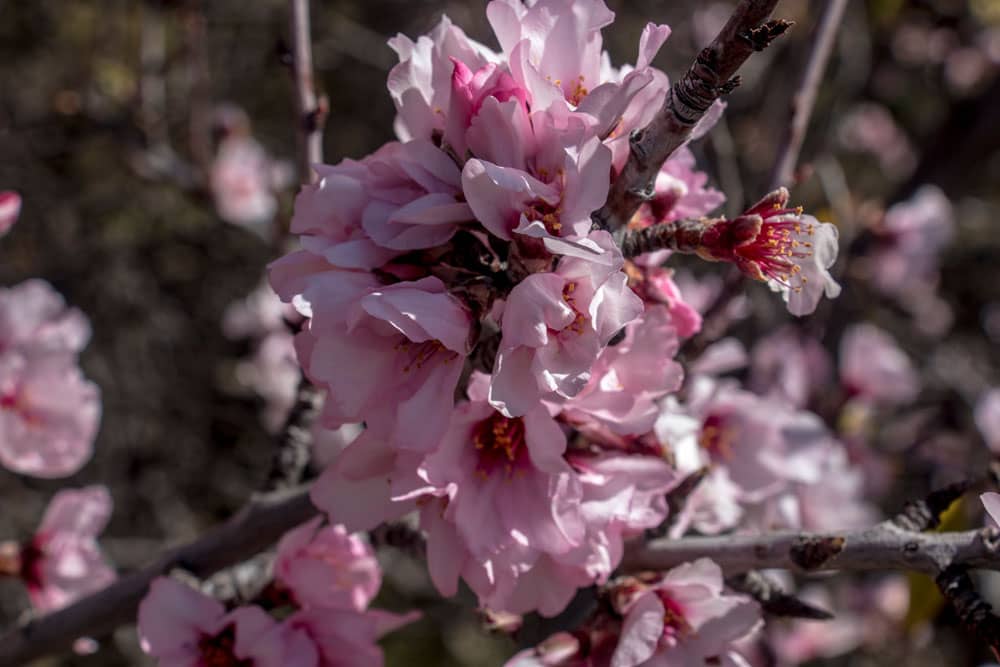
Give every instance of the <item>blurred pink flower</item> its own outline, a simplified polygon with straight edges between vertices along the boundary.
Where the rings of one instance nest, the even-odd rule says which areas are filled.
[[[840,381],[850,394],[860,400],[888,406],[910,402],[916,397],[920,389],[919,377],[909,358],[898,346],[889,334],[872,324],[866,322],[850,326],[845,332],[840,344]]]
[[[938,270],[939,255],[954,235],[955,225],[951,202],[937,186],[924,185],[909,200],[896,204],[887,211],[881,226],[875,231],[878,242],[870,261],[876,286],[886,294],[897,295],[914,291],[935,283]]]
[[[887,108],[878,104],[866,102],[857,105],[846,114],[839,128],[839,142],[850,150],[865,152],[877,159],[883,171],[897,179],[905,178],[916,166],[916,153],[908,137],[892,116]]]
[[[0,236],[5,235],[15,223],[19,216],[22,204],[21,198],[19,194],[13,191],[0,191]]]
[[[975,422],[989,449],[995,454],[1000,455],[1000,388],[993,388],[981,395],[977,402],[974,414]]]
[[[77,472],[91,457],[101,414],[100,392],[98,387],[84,378],[72,354],[55,352],[50,353],[32,352],[23,353],[13,350],[0,354],[0,462],[12,471],[39,477],[63,477]]]
[[[210,170],[210,186],[218,216],[227,222],[240,225],[268,224],[276,213],[278,203],[275,191],[277,185],[272,162],[263,147],[251,136],[235,134],[222,139]]]
[[[573,257],[564,258],[553,273],[533,273],[513,288],[507,300],[502,321],[502,338],[490,390],[490,402],[508,416],[521,416],[535,406],[539,398],[554,392],[565,397],[577,396],[589,380],[591,367],[603,348],[619,330],[643,312],[642,301],[628,288],[626,275],[620,269],[624,261],[607,232],[594,232],[592,237],[597,239],[607,258],[607,262]]]
[[[276,579],[291,591],[293,598],[299,606],[312,606],[363,611],[375,596],[381,584],[381,572],[371,547],[355,535],[349,535],[342,525],[321,527],[322,518],[318,517],[284,534],[278,545],[274,570]]]
[[[300,664],[318,667],[381,667],[384,663],[383,653],[377,642],[382,636],[416,620],[421,616],[418,612],[397,614],[373,608],[362,613],[346,610],[313,607],[298,611],[284,621],[281,627],[292,636],[303,635],[308,638],[316,660],[312,662],[283,663],[284,667],[296,667]],[[302,660],[303,653],[290,653]],[[261,667],[269,667],[269,663],[261,663]]]
[[[165,667],[204,667],[208,665],[252,665],[256,667],[314,667],[318,666],[316,649],[303,632],[279,627],[267,613],[257,606],[244,606],[227,613],[221,603],[171,578],[161,577],[152,582],[149,591],[140,604],[138,615],[138,630],[142,649]]]
[[[59,491],[52,499],[32,540],[22,548],[19,559],[21,575],[33,605],[41,612],[50,612],[66,606],[78,599],[103,588],[116,579],[115,572],[101,552],[96,537],[104,530],[112,511],[112,499],[104,486],[93,486],[80,489]]]
[[[828,354],[819,341],[794,327],[786,326],[757,340],[752,350],[750,386],[758,393],[786,400],[792,405],[798,407],[806,406],[815,389],[827,386],[832,374],[832,363]]]
[[[39,279],[29,279],[13,287],[0,289],[0,353],[14,348],[39,352],[64,352],[79,353],[87,344],[91,336],[89,319],[77,308],[68,307],[63,297],[46,281]]]
[[[625,616],[618,646],[610,662],[611,667],[670,667],[676,665],[701,665],[711,658],[721,658],[734,652],[731,644],[754,633],[762,624],[760,607],[746,596],[724,594],[722,573],[719,567],[709,559],[701,559],[674,568],[650,585],[640,585],[631,597],[627,597],[617,610]]]

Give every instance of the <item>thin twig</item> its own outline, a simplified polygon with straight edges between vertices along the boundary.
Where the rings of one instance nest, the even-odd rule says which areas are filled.
[[[68,651],[77,637],[104,637],[122,624],[134,622],[138,605],[152,580],[177,568],[185,570],[200,578],[204,578],[265,549],[275,542],[283,533],[307,520],[317,513],[309,498],[308,490],[300,488],[257,497],[225,523],[190,543],[167,551],[151,565],[118,580],[108,587],[76,602],[70,606],[7,631],[0,638],[0,667],[16,667],[47,654]]]
[[[323,393],[302,375],[296,393],[296,399],[276,440],[272,464],[263,490],[268,491],[291,488],[301,483],[310,462],[313,436],[312,427],[323,405]]]
[[[728,579],[727,584],[733,589],[751,596],[760,604],[763,611],[772,616],[787,618],[796,618],[814,620],[829,620],[834,618],[833,614],[826,610],[805,601],[791,594],[787,593],[779,582],[759,571],[751,571]]]
[[[328,105],[319,102],[315,90],[312,56],[309,0],[289,0],[291,41],[292,45],[292,63],[296,93],[298,117],[298,135],[301,146],[300,157],[301,179],[303,183],[314,182],[316,177],[311,166],[321,163],[323,158],[322,135]]]
[[[687,141],[696,125],[716,100],[740,84],[736,72],[753,52],[763,50],[792,24],[781,20],[766,21],[779,0],[742,0],[714,41],[701,52],[686,74],[672,86],[661,109],[650,123],[630,137],[630,153],[627,163],[612,185],[607,202],[591,216],[596,227],[613,231],[623,229],[641,204],[652,196],[655,179],[664,162]]]
[[[812,49],[791,104],[791,118],[785,130],[774,164],[771,176],[769,191],[790,183],[794,172],[813,110],[822,77],[832,53],[836,35],[843,18],[848,0],[828,0],[812,41]]]

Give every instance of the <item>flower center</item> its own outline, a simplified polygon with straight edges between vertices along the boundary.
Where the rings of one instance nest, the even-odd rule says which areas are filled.
[[[748,265],[765,279],[772,279],[796,291],[800,290],[807,279],[800,275],[802,261],[812,256],[812,242],[800,238],[804,235],[809,236],[814,235],[814,225],[801,222],[799,209],[786,209],[780,208],[765,217],[760,232],[752,242],[735,248],[735,255]]]
[[[525,217],[530,221],[541,221],[549,233],[557,236],[560,234],[562,227],[560,220],[561,209],[540,199],[530,203],[524,212]]]
[[[478,454],[476,474],[485,480],[497,470],[502,470],[504,475],[509,478],[531,464],[525,442],[525,427],[522,418],[508,418],[497,412],[475,425],[473,433],[473,442]]]
[[[234,655],[235,635],[235,626],[231,623],[214,636],[205,635],[199,640],[198,647],[201,657],[198,667],[253,667],[253,659],[239,659]]]
[[[712,460],[716,462],[727,462],[733,457],[733,445],[736,439],[735,429],[731,425],[727,425],[726,417],[720,414],[712,413],[705,418],[698,438],[699,446],[708,453]]]
[[[682,638],[689,636],[693,633],[693,629],[690,624],[686,619],[683,609],[679,603],[671,598],[667,592],[657,590],[657,594],[664,608],[663,629],[663,637],[671,639]]]
[[[561,331],[566,332],[572,332],[578,335],[583,333],[587,320],[576,304],[576,300],[575,295],[577,284],[576,282],[567,282],[564,286],[562,292],[563,301],[572,309],[575,314],[574,320]]]

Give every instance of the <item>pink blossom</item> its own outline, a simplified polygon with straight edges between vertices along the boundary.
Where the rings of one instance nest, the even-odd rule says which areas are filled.
[[[528,110],[528,92],[517,84],[506,70],[493,63],[488,63],[474,72],[459,60],[453,59],[452,91],[443,142],[463,161],[467,151],[466,133],[488,97],[503,103],[514,98],[520,107],[518,114],[526,117]]]
[[[891,295],[898,295],[908,292],[918,291],[935,283],[940,252],[950,241],[954,233],[955,225],[951,202],[937,186],[924,185],[910,199],[892,206],[887,212],[881,225],[876,231],[876,248],[870,259],[875,285],[884,292]]]
[[[221,141],[210,171],[210,186],[219,217],[228,222],[241,225],[270,222],[277,210],[276,184],[271,160],[262,146],[249,135],[235,134]]]
[[[678,336],[683,339],[689,338],[701,330],[702,322],[702,317],[698,310],[686,300],[675,280],[673,271],[655,266],[647,266],[639,288],[644,299],[665,304],[669,311],[671,320],[676,328]]]
[[[105,587],[116,578],[115,572],[101,552],[96,538],[104,530],[112,511],[112,499],[104,486],[92,486],[81,489],[60,491],[52,499],[32,540],[22,548],[20,555],[20,573],[35,608],[43,612],[50,612],[66,606],[82,597]]]
[[[381,667],[384,663],[382,651],[376,642],[381,637],[419,618],[419,613],[400,614],[374,609],[361,613],[355,611],[312,607],[297,612],[284,621],[282,628],[293,635],[303,635],[309,639],[316,660],[307,664],[317,667]]]
[[[252,358],[238,364],[236,370],[237,381],[257,393],[265,402],[262,414],[263,422],[269,431],[276,432],[284,422],[295,399],[295,394],[300,378],[299,366],[295,356],[294,337],[290,332],[282,331],[269,334],[259,342]]]
[[[657,176],[655,183],[655,193],[653,199],[641,206],[637,213],[633,223],[642,226],[688,218],[700,218],[706,216],[725,202],[725,195],[715,189],[707,187],[708,175],[696,169],[694,154],[686,147],[682,147],[666,161]]]
[[[19,216],[22,204],[21,196],[17,193],[12,191],[0,191],[0,236],[5,235],[15,223]]]
[[[567,398],[579,393],[589,380],[591,367],[602,349],[620,329],[642,313],[642,303],[629,288],[625,274],[619,270],[624,261],[607,232],[596,232],[591,235],[605,252],[610,264],[574,257],[565,257],[553,273],[533,273],[513,288],[508,298],[502,318],[502,338],[490,390],[490,402],[508,416],[524,415],[542,396],[555,392]]]
[[[815,389],[826,386],[832,374],[832,364],[826,351],[817,340],[791,326],[787,326],[759,339],[755,344],[752,353],[750,386],[758,393],[786,400],[796,407],[805,407]]]
[[[501,103],[491,97],[483,105],[479,115],[473,121],[467,134],[468,143],[476,157],[465,164],[462,176],[464,192],[477,220],[493,234],[505,240],[511,240],[513,232],[535,238],[566,237],[574,239],[586,236],[591,227],[590,214],[604,203],[609,188],[611,154],[596,135],[592,117],[570,112],[561,107],[534,113],[528,118],[519,102],[513,99]]]
[[[993,388],[982,395],[977,402],[974,414],[975,422],[989,449],[995,454],[1000,454],[1000,388]]]
[[[767,283],[772,290],[782,294],[790,313],[800,316],[813,312],[824,293],[829,299],[838,296],[841,288],[829,272],[838,254],[838,230],[832,223],[821,223],[811,216],[803,214],[801,208],[787,208],[789,193],[785,188],[778,188],[732,221],[722,220],[710,225],[702,235],[699,254],[708,259],[732,262],[747,276]]]
[[[46,280],[30,279],[11,288],[0,288],[0,352],[15,348],[40,352],[80,352],[87,344],[91,335],[90,323],[86,316],[76,308],[68,307],[62,296]]]
[[[319,665],[317,651],[305,633],[280,627],[259,606],[240,607],[228,613],[220,602],[168,577],[160,577],[152,582],[148,593],[139,606],[138,625],[141,646],[146,653],[157,659],[162,667],[203,667],[207,665],[234,665],[250,664],[256,667],[314,667]]]
[[[611,660],[611,667],[666,667],[674,665],[701,665],[711,658],[720,658],[732,652],[732,644],[756,631],[761,625],[760,607],[747,596],[724,594],[721,568],[706,558],[673,568],[654,583],[640,586],[634,595],[625,599],[619,610],[625,617],[618,646]]]
[[[284,534],[278,546],[278,552],[274,567],[276,579],[291,591],[294,599],[299,606],[315,606],[327,608],[353,609],[359,612],[364,611],[381,586],[381,574],[372,549],[358,537],[347,533],[341,525],[321,527],[322,518],[318,517]]]
[[[437,449],[421,464],[421,476],[433,487],[450,490],[445,518],[454,522],[464,544],[475,557],[487,558],[513,542],[552,554],[565,553],[581,542],[584,529],[579,511],[581,488],[571,469],[562,457],[566,444],[565,437],[557,424],[540,404],[521,417],[505,417],[483,400],[457,405],[448,430]]]
[[[272,280],[284,298],[293,298],[301,313],[311,318],[307,327],[297,336],[296,345],[302,368],[317,385],[328,389],[322,420],[327,428],[368,420],[376,410],[388,409],[387,419],[401,429],[392,439],[407,448],[425,450],[434,446],[447,424],[453,404],[453,393],[462,369],[462,357],[468,352],[471,320],[468,310],[445,287],[439,279],[432,277],[380,286],[373,275],[333,270],[307,275],[302,278],[287,278],[273,273],[280,264],[296,261],[294,254],[272,264]],[[412,424],[421,424],[421,429],[413,429]]]
[[[71,354],[63,352],[25,352],[11,350],[0,354],[0,463],[15,472],[41,477],[61,477],[76,473],[90,458],[101,415],[100,391],[97,386],[85,379]]]
[[[519,0],[495,0],[487,6],[487,15],[505,56],[509,59],[513,77],[521,86],[530,90],[534,108],[546,109],[556,100],[565,100],[577,106],[592,88],[600,84],[602,43],[600,29],[613,21],[614,15],[601,0],[572,1],[568,0],[542,0],[531,5],[522,4]]]
[[[919,378],[909,358],[897,345],[888,333],[869,323],[854,324],[846,330],[840,344],[840,370],[841,382],[849,392],[860,400],[885,405],[903,404],[912,401],[920,391]]]
[[[902,178],[912,171],[916,164],[916,154],[910,139],[885,107],[874,103],[864,103],[857,105],[846,114],[839,128],[839,141],[849,150],[865,152],[877,159],[882,169],[895,178]]]
[[[235,301],[228,306],[223,314],[222,329],[227,337],[234,339],[262,337],[272,332],[289,330],[286,322],[295,322],[299,317],[292,306],[284,304],[265,279],[244,298]]]
[[[479,70],[488,63],[497,61],[498,56],[485,46],[468,38],[460,28],[453,25],[446,15],[428,35],[422,36],[415,42],[401,34],[389,40],[389,46],[397,53],[400,62],[389,73],[388,88],[397,110],[397,115],[394,126],[397,136],[403,141],[414,139],[431,139],[435,130],[444,132],[446,121],[443,111],[449,110],[455,59],[473,71]]]
[[[682,367],[673,360],[679,348],[679,340],[670,315],[664,306],[649,306],[641,318],[627,325],[625,339],[614,347],[606,347],[591,368],[589,382],[579,394],[562,405],[563,417],[582,431],[596,438],[646,434],[651,430],[659,412],[658,399],[680,388],[683,377]]]

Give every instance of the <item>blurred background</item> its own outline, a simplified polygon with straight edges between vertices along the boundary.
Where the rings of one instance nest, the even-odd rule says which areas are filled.
[[[291,214],[297,149],[285,1],[0,0],[0,189],[17,190],[24,200],[20,221],[0,245],[0,286],[12,286],[30,277],[43,277],[90,317],[95,336],[81,358],[85,372],[103,391],[103,419],[92,462],[70,480],[42,481],[0,470],[0,537],[29,536],[51,494],[64,485],[108,484],[116,510],[101,542],[121,572],[138,568],[166,546],[188,540],[236,511],[263,482],[272,453],[262,397],[242,380],[241,365],[254,351],[253,341],[223,326],[228,308],[257,288]],[[875,499],[887,513],[932,487],[984,469],[990,456],[972,419],[972,406],[985,389],[1000,383],[1000,233],[1000,0],[872,0],[850,4],[805,142],[792,199],[841,229],[843,295],[800,324],[833,352],[845,325],[864,318],[891,333],[919,371],[923,387],[917,400],[868,418],[815,406],[838,430],[864,441],[885,468],[885,481]],[[495,47],[481,2],[347,0],[311,3],[317,85],[330,101],[324,142],[326,162],[361,157],[392,138],[393,107],[384,81],[396,58],[385,41],[400,31],[414,39],[434,27],[443,12],[472,37]],[[733,214],[762,196],[822,1],[783,0],[777,15],[797,21],[789,36],[749,62],[720,126],[693,147],[713,186],[727,194],[726,213]],[[468,599],[442,601],[435,595],[420,564],[388,552],[383,604],[395,609],[423,607],[426,618],[386,639],[387,665],[497,665],[515,649],[512,640],[485,632]],[[927,582],[911,577],[901,620],[881,637],[862,637],[814,665],[981,665],[989,654],[967,636]],[[668,23],[674,31],[655,63],[672,77],[679,76],[727,16],[734,2],[607,0],[619,18],[603,37],[615,65],[634,61],[639,34],[647,21]],[[893,240],[884,228],[885,211],[928,184],[940,187],[950,201],[953,230],[920,290],[892,290],[878,275],[881,253]],[[765,287],[750,284],[748,308],[725,324],[748,345],[790,318]],[[92,656],[50,658],[40,665],[144,665],[132,628],[123,628]],[[245,211],[218,193],[226,178],[266,179],[265,194]],[[27,609],[26,597],[15,584],[0,587],[0,617],[8,625]],[[972,507],[952,512],[952,526],[981,521]],[[698,272],[724,274],[721,266],[696,266]],[[261,168],[247,176],[238,170],[249,161]],[[859,589],[882,585],[861,579]]]

